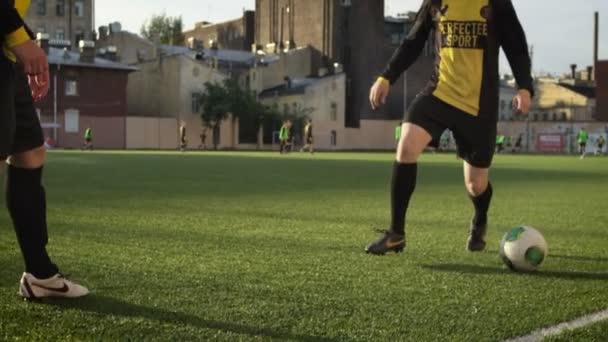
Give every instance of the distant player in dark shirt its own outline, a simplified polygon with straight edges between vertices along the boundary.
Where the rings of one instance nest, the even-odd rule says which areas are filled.
[[[180,137],[180,149],[183,153],[185,151],[187,147],[186,130],[186,124],[183,120],[180,125],[179,135]]]
[[[305,145],[302,147],[301,152],[303,152],[308,149],[311,154],[314,154],[314,147],[313,130],[312,119],[309,119],[304,129],[304,137]]]

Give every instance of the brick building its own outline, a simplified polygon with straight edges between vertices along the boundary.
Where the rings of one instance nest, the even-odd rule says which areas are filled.
[[[94,143],[97,148],[125,149],[125,126],[127,111],[127,86],[128,74],[137,69],[126,65],[95,57],[94,43],[90,41],[84,42],[80,53],[70,51],[49,46],[43,37],[39,42],[48,53],[51,81],[51,86],[48,97],[36,103],[46,138],[51,138],[56,146],[67,148],[79,148],[82,144],[82,138],[85,128],[91,127],[94,134]]]
[[[186,42],[192,42],[192,40],[196,40],[203,44],[204,47],[211,47],[210,43],[211,41],[220,49],[251,51],[254,43],[255,19],[255,13],[252,11],[244,11],[242,17],[240,18],[216,24],[203,21],[195,24],[194,29],[183,32]]]
[[[608,121],[608,60],[597,61],[595,72],[596,86],[596,112],[595,119],[601,121]]]
[[[32,30],[36,33],[47,33],[51,39],[69,41],[72,48],[77,48],[80,40],[94,38],[94,0],[32,0],[31,5],[26,17],[26,21]]]
[[[396,119],[402,116],[406,104],[426,83],[431,72],[432,60],[429,54],[425,54],[410,70],[406,78],[401,78],[393,88],[387,106],[372,112],[368,102],[369,89],[398,44],[396,40],[394,26],[402,27],[404,37],[412,21],[409,16],[390,24],[392,30],[387,30],[388,26],[384,16],[384,1],[312,0],[256,0],[256,22],[255,39],[257,48],[268,53],[276,53],[288,49],[310,45],[313,49],[313,71],[326,70],[332,73],[335,63],[346,72],[346,105],[345,126],[350,127],[359,127],[362,119],[381,120]]]

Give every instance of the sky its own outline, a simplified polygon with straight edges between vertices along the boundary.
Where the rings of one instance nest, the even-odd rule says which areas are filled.
[[[608,59],[608,0],[512,0],[527,34],[529,43],[534,46],[534,72],[569,73],[569,65],[575,63],[582,69],[592,64],[593,52],[593,12],[600,11],[600,59]],[[244,9],[254,9],[256,0],[174,0],[170,1],[152,0],[96,0],[96,26],[104,25],[116,21],[120,21],[124,29],[138,33],[140,28],[147,18],[154,14],[165,13],[170,16],[182,16],[185,30],[192,28],[195,22],[204,21],[216,22],[239,17]],[[422,0],[386,0],[387,14],[392,14],[417,10]],[[501,73],[511,73],[507,63],[503,55],[501,62]]]

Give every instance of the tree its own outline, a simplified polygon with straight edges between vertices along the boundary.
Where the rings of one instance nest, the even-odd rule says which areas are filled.
[[[259,102],[254,93],[240,86],[237,79],[227,78],[221,83],[205,83],[205,90],[199,98],[202,110],[201,118],[205,127],[216,130],[223,121],[231,114],[234,121],[238,119],[244,120],[245,119],[252,120],[255,124],[257,130],[261,126],[264,119],[278,114],[275,111]]]
[[[184,45],[184,37],[182,32],[183,28],[183,24],[181,16],[179,17],[170,17],[163,13],[159,15],[154,15],[143,24],[140,30],[140,35],[151,41],[168,45]]]
[[[205,91],[198,97],[202,107],[201,118],[204,126],[210,129],[215,133],[223,120],[227,117],[229,112],[228,95],[226,90],[222,84],[217,83],[205,82]],[[217,142],[214,138],[213,144],[215,149],[217,149]]]

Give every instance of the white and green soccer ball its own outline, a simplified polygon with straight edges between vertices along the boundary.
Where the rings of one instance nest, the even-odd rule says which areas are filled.
[[[538,269],[538,268],[546,258],[548,253],[548,249],[547,244],[542,234],[534,228],[527,226],[520,226],[512,229],[504,235],[500,245],[500,255],[503,261],[511,270],[516,271],[530,272]]]

